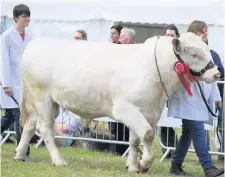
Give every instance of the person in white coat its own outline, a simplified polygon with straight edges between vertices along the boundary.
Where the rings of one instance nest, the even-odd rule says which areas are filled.
[[[185,175],[186,173],[182,168],[183,162],[189,148],[192,140],[195,150],[205,174],[206,177],[215,177],[224,174],[224,169],[219,169],[215,167],[208,152],[208,148],[206,140],[206,134],[204,128],[204,122],[212,125],[212,117],[206,107],[200,94],[199,88],[196,83],[193,83],[189,86],[194,96],[189,96],[187,92],[181,89],[180,91],[176,93],[176,97],[169,100],[168,109],[168,117],[174,117],[181,118],[183,123],[182,130],[182,134],[177,145],[174,156],[171,163],[170,173],[177,175]],[[222,107],[222,103],[219,91],[216,83],[208,84],[202,81],[200,84],[203,91],[206,99],[212,110],[213,104],[217,103],[218,106]],[[192,32],[201,37],[203,41],[207,38],[207,26],[205,22],[197,21],[193,21],[189,26],[187,31]]]
[[[2,34],[1,41],[2,45],[1,52],[1,82],[2,80],[1,87],[1,106],[5,111],[5,115],[1,119],[1,133],[10,127],[11,124],[15,122],[15,126],[17,141],[17,145],[18,145],[21,137],[20,126],[19,122],[20,116],[19,104],[21,95],[21,76],[20,67],[21,57],[23,53],[26,46],[31,39],[31,35],[26,28],[30,22],[30,10],[27,6],[23,4],[18,4],[20,5],[15,6],[13,10],[13,15],[15,23],[7,30]],[[32,160],[29,155],[30,151],[28,147],[28,149],[26,157],[26,161],[30,161]]]

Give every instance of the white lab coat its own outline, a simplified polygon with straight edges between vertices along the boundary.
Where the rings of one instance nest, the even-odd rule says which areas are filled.
[[[212,125],[213,118],[207,109],[204,103],[202,98],[198,87],[196,83],[192,83],[190,87],[193,94],[193,97],[189,96],[187,92],[183,89],[179,90],[176,94],[175,92],[175,97],[170,99],[169,101],[168,108],[168,117],[173,117],[190,120],[203,121],[208,124]],[[200,84],[206,99],[211,109],[215,114],[215,111],[213,110],[215,102],[221,100],[220,94],[216,83],[208,84],[202,81],[201,80]]]
[[[3,87],[11,87],[13,90],[13,97],[18,101],[16,102],[20,102],[21,94],[21,74],[20,67],[21,57],[23,53],[25,48],[30,40],[33,38],[31,38],[31,34],[26,28],[25,31],[25,35],[24,42],[20,35],[15,28],[13,24],[12,27],[7,30],[2,34],[1,39],[1,80],[2,84],[1,91],[1,104],[2,108],[18,108],[18,106],[12,99],[12,98],[6,95],[3,89]]]

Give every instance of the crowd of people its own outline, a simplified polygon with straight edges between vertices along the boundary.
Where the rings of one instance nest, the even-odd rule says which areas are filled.
[[[179,140],[173,128],[162,127],[161,132],[163,143],[166,143],[168,137],[170,147],[176,146],[176,150],[171,152],[167,157],[172,158],[170,172],[176,175],[185,175],[187,174],[182,167],[183,162],[192,141],[201,165],[207,177],[211,177],[218,176],[224,173],[224,169],[219,169],[214,166],[209,153],[209,143],[207,143],[207,135],[204,129],[204,123],[209,123],[212,118],[205,106],[200,95],[197,85],[194,82],[191,86],[192,92],[196,93],[194,97],[189,97],[183,89],[173,95],[176,95],[167,102],[168,112],[168,116],[173,117],[181,118],[183,126],[182,129],[182,134]],[[21,86],[20,59],[29,41],[31,41],[32,37],[26,29],[30,22],[30,17],[31,13],[29,7],[23,4],[21,4],[14,7],[13,12],[13,16],[15,23],[7,30],[2,35],[2,49],[1,60],[2,65],[1,72],[2,77],[1,96],[2,94],[1,106],[5,111],[4,115],[1,118],[1,134],[15,123],[15,127],[17,144],[19,143],[21,137],[20,124],[19,120],[20,116],[20,112],[19,105]],[[82,124],[82,120],[76,115],[61,107],[61,111],[55,122],[55,128],[57,133],[68,137],[73,136]],[[115,44],[136,44],[136,33],[133,29],[122,27],[124,26],[118,24],[111,27],[111,42]],[[221,111],[223,98],[223,85],[211,84],[200,82],[207,100],[211,107],[214,103]],[[187,32],[191,32],[197,35],[204,42],[208,45],[209,41],[207,36],[208,32],[208,27],[205,22],[195,20],[188,27]],[[118,138],[119,141],[129,141],[129,129],[120,123],[109,123],[108,125],[111,134]],[[174,25],[169,25],[165,27],[164,34],[166,37],[179,38],[180,34],[176,26]],[[224,69],[219,56],[214,50],[210,50],[213,61],[217,66],[221,74],[221,79],[224,79]],[[77,30],[74,34],[74,40],[88,40],[88,34],[83,30]],[[128,146],[126,145],[116,145],[115,153],[122,155],[127,150]],[[61,144],[61,146],[67,147],[72,144],[72,140],[66,139]],[[224,130],[221,131],[222,141],[221,152],[224,152]],[[26,161],[32,161],[30,154],[30,148],[27,149]],[[224,156],[220,155],[219,159],[224,161]],[[70,115],[69,118],[63,118],[63,115]],[[222,118],[218,120],[222,122]]]

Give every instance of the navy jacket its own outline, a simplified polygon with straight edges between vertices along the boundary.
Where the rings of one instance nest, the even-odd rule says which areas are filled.
[[[221,75],[221,80],[224,80],[224,67],[219,56],[214,50],[210,50],[212,58],[213,58],[214,64],[218,66],[218,70],[220,71]],[[223,92],[224,84],[218,84],[219,89],[222,100],[223,98]]]

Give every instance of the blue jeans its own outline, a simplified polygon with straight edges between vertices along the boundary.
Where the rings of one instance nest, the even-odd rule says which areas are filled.
[[[1,133],[2,133],[6,130],[14,123],[15,123],[15,129],[16,133],[17,145],[19,144],[21,138],[20,123],[20,112],[19,108],[14,108],[12,109],[5,109],[5,116],[1,117]],[[28,147],[27,154],[28,156],[30,153],[30,147]]]
[[[199,159],[201,165],[203,169],[206,169],[212,166],[213,166],[213,161],[212,163],[210,155],[208,152],[208,147],[206,141],[206,134],[204,129],[204,125],[203,121],[199,121],[187,120],[183,119],[182,121],[183,125],[182,130],[182,134],[180,138],[177,146],[175,152],[172,162],[177,164],[182,165],[183,162],[191,143],[191,139],[193,142],[193,144],[197,155]]]
[[[70,147],[73,141],[74,140],[66,139],[64,141],[63,147]]]

